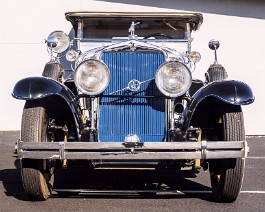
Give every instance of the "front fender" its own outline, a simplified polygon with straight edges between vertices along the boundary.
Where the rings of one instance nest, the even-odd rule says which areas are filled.
[[[208,84],[197,91],[192,97],[193,100],[198,104],[204,99],[208,97],[214,97],[219,99],[227,103],[234,105],[245,105],[250,104],[254,102],[254,96],[252,91],[250,87],[246,84],[242,82],[233,80],[226,80],[222,81],[216,81]]]
[[[81,114],[79,108],[74,100],[74,95],[69,88],[60,83],[49,78],[41,77],[30,77],[21,80],[17,82],[13,90],[12,95],[14,98],[22,100],[35,100],[55,95],[60,97],[64,99],[66,103],[69,107],[70,108],[72,113],[75,120],[76,126],[81,126]]]
[[[189,105],[186,112],[186,116],[185,120],[184,127],[186,130],[188,128],[193,115],[198,105],[204,100],[210,97],[212,97],[218,99],[223,102],[227,103],[231,105],[241,106],[242,105],[247,105],[253,103],[255,98],[251,89],[248,85],[242,82],[233,80],[226,80],[222,81],[216,81],[208,84],[199,89],[192,97]]]
[[[47,97],[53,95],[58,95],[62,97],[67,100],[72,100],[73,96],[72,92],[65,86],[49,78],[41,77],[30,77],[21,80],[17,82],[13,90],[12,95],[14,98],[24,100],[33,100],[42,98]]]

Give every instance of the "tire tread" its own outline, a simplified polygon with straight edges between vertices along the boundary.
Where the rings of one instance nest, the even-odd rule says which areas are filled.
[[[223,202],[232,202],[236,200],[240,192],[244,175],[245,160],[240,158],[236,159],[222,159],[215,163],[215,166],[220,166],[221,174],[221,179],[218,183],[211,176],[211,181],[213,189],[213,192],[217,200]],[[225,141],[241,141],[245,139],[245,132],[244,127],[243,112],[229,112],[224,114],[223,119],[223,130],[224,134],[223,135]],[[218,167],[213,167],[216,168]]]
[[[51,189],[52,185],[49,185],[49,182],[47,182],[43,174],[43,160],[26,159],[22,159],[21,162],[22,176],[23,184],[25,192],[29,198],[29,199],[34,200],[45,200],[49,197],[51,193]],[[42,107],[35,107],[29,108],[25,107],[23,111],[22,120],[21,137],[22,141],[29,142],[41,142],[43,138],[42,131],[43,123],[48,120],[45,120],[45,109]]]

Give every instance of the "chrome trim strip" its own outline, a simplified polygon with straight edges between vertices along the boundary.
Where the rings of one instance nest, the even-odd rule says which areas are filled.
[[[80,42],[110,42],[120,41],[121,42],[128,41],[128,40],[127,36],[126,38],[108,38],[110,39],[106,38],[84,38],[80,39]],[[138,41],[139,40],[143,42],[173,42],[171,43],[177,42],[181,42],[186,43],[184,42],[189,42],[189,40],[187,39],[142,39],[138,37]]]
[[[168,54],[164,49],[154,45],[142,42],[135,40],[129,40],[127,41],[111,45],[103,49],[102,53],[105,52],[117,51],[121,51],[126,49],[130,49],[131,51],[135,51],[137,47],[143,50],[160,51],[164,54],[165,58],[168,58]]]
[[[207,141],[201,141],[201,151],[202,149],[201,153],[202,153],[201,157],[202,159],[206,159],[207,157]]]
[[[181,62],[185,64],[189,64],[192,63],[186,54],[176,51],[176,50],[165,47],[161,47],[148,43],[132,39],[132,40],[123,41],[118,43],[113,44],[102,47],[95,48],[88,51],[81,55],[78,60],[76,66],[83,61],[87,59],[94,58],[100,60],[101,60],[101,57],[104,52],[119,51],[127,50],[132,51],[144,50],[153,51],[157,51],[162,52],[165,58],[165,61],[176,60]]]

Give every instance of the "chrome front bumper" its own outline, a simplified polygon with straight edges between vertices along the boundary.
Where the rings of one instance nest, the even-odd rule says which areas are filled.
[[[77,159],[100,160],[166,160],[189,159],[211,159],[234,158],[244,158],[247,156],[249,149],[246,141],[213,141],[191,142],[156,142],[136,143],[126,142],[128,143],[108,142],[54,142],[50,143],[44,142],[28,142],[18,141],[18,150],[19,158],[44,159],[57,159],[61,160],[66,159]]]

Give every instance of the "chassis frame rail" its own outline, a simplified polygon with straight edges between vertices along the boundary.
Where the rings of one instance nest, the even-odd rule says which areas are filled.
[[[42,159],[57,159],[61,160],[68,159],[77,159],[100,160],[166,160],[189,159],[211,159],[234,158],[246,158],[249,149],[246,141],[213,141],[191,142],[148,142],[142,143],[126,142],[122,143],[118,142],[32,142],[18,141],[18,150],[19,158]]]

